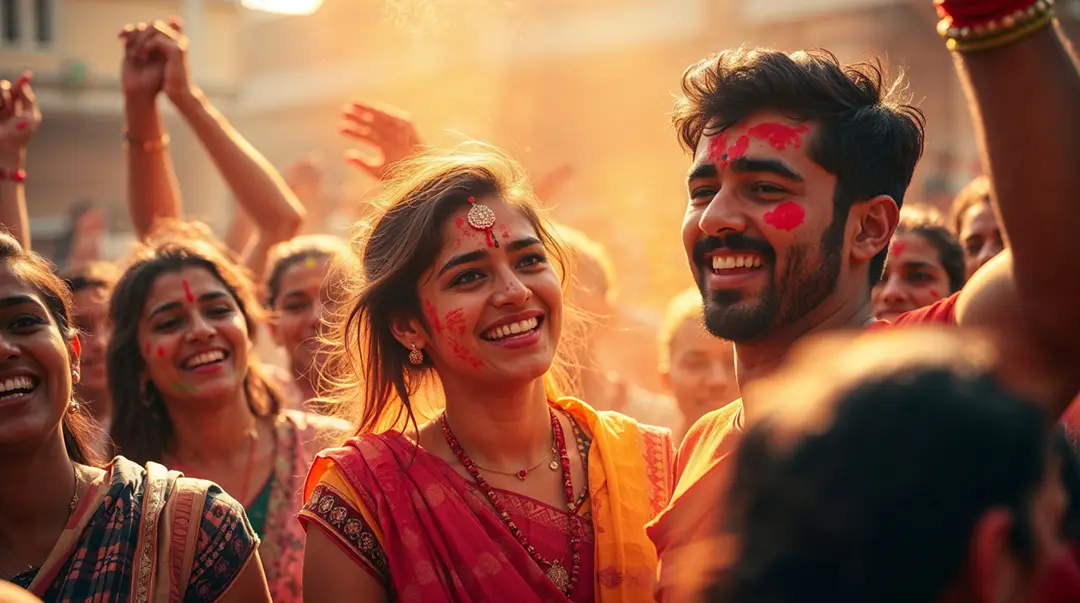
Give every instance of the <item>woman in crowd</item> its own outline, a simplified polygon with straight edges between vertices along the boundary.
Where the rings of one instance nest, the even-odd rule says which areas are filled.
[[[1005,249],[1005,242],[990,200],[991,186],[989,178],[984,175],[975,178],[965,186],[953,201],[950,211],[949,228],[959,241],[963,250],[967,278],[969,278],[984,264]]]
[[[310,404],[315,400],[320,368],[326,364],[324,344],[320,339],[325,322],[334,315],[341,301],[343,281],[358,273],[359,269],[353,252],[340,238],[324,235],[305,235],[278,245],[270,251],[268,276],[265,286],[266,305],[273,314],[269,327],[275,342],[285,350],[289,360],[291,378],[285,385],[286,395],[302,405]]]
[[[659,371],[664,385],[672,392],[684,419],[674,433],[678,440],[685,434],[686,430],[707,412],[720,408],[739,398],[738,386],[735,375],[734,344],[709,333],[705,328],[702,314],[703,304],[701,294],[696,286],[679,294],[669,302],[659,333]]]
[[[5,487],[0,494],[0,575],[49,602],[100,600],[164,600],[172,592],[182,601],[270,601],[258,551],[258,541],[239,504],[212,483],[180,477],[153,463],[143,468],[120,456],[104,467],[92,448],[94,425],[74,396],[73,386],[80,380],[80,343],[72,317],[70,292],[42,258],[25,251],[12,236],[0,233],[0,384],[0,472],[6,484],[30,484],[34,487]],[[198,516],[198,525],[176,521]]]
[[[105,433],[111,428],[112,416],[112,405],[107,386],[106,359],[106,350],[111,329],[108,317],[109,300],[119,274],[115,266],[106,262],[92,261],[62,272],[61,276],[72,294],[74,323],[79,332],[82,349],[81,359],[82,377],[75,392]]]
[[[891,243],[890,252],[882,278],[872,290],[871,299],[875,316],[880,320],[891,321],[906,312],[927,306],[960,290],[966,281],[964,253],[956,239],[944,226],[936,210],[914,206],[903,211]]]
[[[114,289],[110,310],[114,330],[108,351],[109,386],[116,413],[112,436],[121,453],[140,462],[155,461],[190,475],[215,481],[244,504],[253,528],[263,539],[261,549],[273,598],[278,602],[300,601],[303,532],[293,518],[299,509],[303,477],[317,451],[342,435],[337,422],[299,412],[281,412],[281,395],[264,377],[257,359],[249,353],[260,310],[251,283],[203,228],[179,224],[165,225],[147,239]]]
[[[448,151],[425,153],[400,163],[386,182],[372,228],[359,242],[365,281],[350,297],[357,300],[337,327],[332,363],[336,400],[360,406],[359,437],[319,456],[308,479],[308,500],[301,514],[309,538],[305,556],[305,601],[338,601],[344,591],[363,601],[409,600],[470,601],[512,598],[519,601],[651,601],[656,558],[642,526],[670,496],[672,445],[669,434],[614,413],[598,414],[579,400],[555,396],[555,358],[563,326],[562,252],[536,213],[524,171],[505,154],[480,144]],[[436,420],[417,426],[411,408],[413,391],[433,382],[445,399],[445,410]],[[399,428],[376,433],[386,423]]]

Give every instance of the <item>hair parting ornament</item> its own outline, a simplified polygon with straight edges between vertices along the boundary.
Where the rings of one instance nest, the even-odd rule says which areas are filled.
[[[467,198],[471,206],[467,216],[467,220],[472,229],[484,231],[489,247],[499,248],[498,240],[492,230],[495,224],[496,217],[493,211],[485,205],[477,203],[474,195]]]

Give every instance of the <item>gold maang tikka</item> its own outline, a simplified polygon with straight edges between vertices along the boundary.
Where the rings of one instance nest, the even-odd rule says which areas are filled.
[[[497,238],[492,231],[496,218],[495,214],[490,208],[485,205],[477,203],[475,196],[471,196],[467,198],[471,206],[467,216],[468,223],[475,230],[483,231],[488,239],[489,244],[497,249],[499,245]]]

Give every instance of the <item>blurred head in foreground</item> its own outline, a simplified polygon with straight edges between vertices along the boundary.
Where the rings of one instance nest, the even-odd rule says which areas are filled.
[[[1039,407],[1007,393],[990,374],[996,357],[991,346],[967,334],[915,330],[858,336],[832,336],[799,349],[777,376],[749,387],[745,395],[763,407],[741,441],[721,521],[723,556],[707,595],[709,601],[741,602],[996,602],[1029,601],[1049,566],[1068,560],[1059,537],[1067,501],[1050,441],[1050,426]]]

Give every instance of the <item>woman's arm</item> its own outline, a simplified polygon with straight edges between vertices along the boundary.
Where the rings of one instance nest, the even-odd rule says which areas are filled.
[[[182,33],[179,23],[174,20],[168,25],[159,22],[154,25],[155,34],[146,40],[140,50],[143,57],[161,56],[165,59],[163,90],[193,130],[242,208],[259,227],[258,239],[252,256],[248,258],[248,264],[258,276],[265,264],[265,251],[274,244],[291,238],[297,234],[305,217],[304,209],[281,176],[259,152],[247,142],[215,108],[200,88],[190,81],[187,64],[187,39]]]
[[[305,603],[337,603],[345,601],[354,601],[368,603],[388,603],[388,597],[385,588],[371,574],[360,567],[333,541],[320,529],[308,529],[304,555],[303,594]]]
[[[259,554],[255,552],[242,572],[237,576],[227,592],[217,601],[220,603],[272,603],[264,571]]]
[[[24,185],[27,145],[41,123],[41,115],[30,85],[31,73],[25,73],[12,85],[6,81],[0,82],[0,222],[20,243],[26,250],[30,250],[31,240]]]
[[[128,195],[129,209],[137,236],[142,239],[150,231],[155,220],[162,218],[182,219],[182,203],[165,130],[158,109],[157,100],[163,84],[165,60],[161,55],[142,53],[145,42],[154,35],[155,30],[144,24],[137,26],[127,25],[118,36],[126,44],[122,66],[122,81],[125,105],[125,150],[128,166]]]

